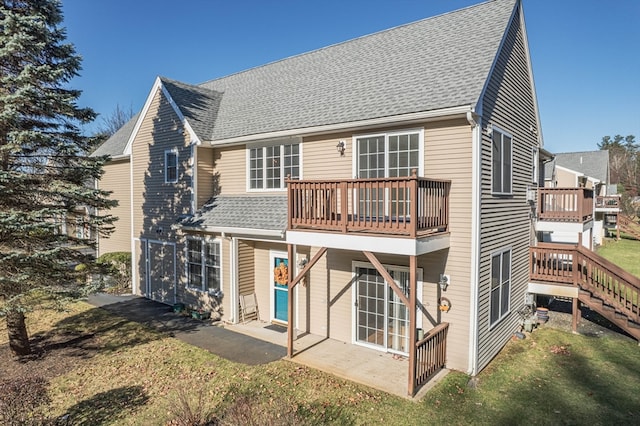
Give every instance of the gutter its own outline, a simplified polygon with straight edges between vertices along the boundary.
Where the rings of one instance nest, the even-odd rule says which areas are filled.
[[[277,238],[284,240],[286,231],[284,230],[271,230],[247,228],[229,227],[222,227],[208,226],[202,227],[177,225],[177,228],[188,231],[198,232],[217,233],[228,235],[245,235]]]
[[[345,130],[359,131],[366,128],[386,125],[403,124],[440,119],[447,117],[463,117],[473,109],[470,105],[465,105],[456,107],[391,116],[355,121],[293,129],[284,130],[241,136],[209,141],[211,145],[218,146],[229,145],[267,139],[272,139],[285,138],[304,135],[307,136]]]

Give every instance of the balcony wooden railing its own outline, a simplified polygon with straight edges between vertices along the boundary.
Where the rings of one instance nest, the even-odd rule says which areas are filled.
[[[436,326],[427,333],[423,339],[417,342],[416,347],[416,386],[420,386],[425,383],[436,373],[446,366],[446,351],[447,335],[449,323],[441,323]]]
[[[593,217],[593,190],[584,188],[538,188],[539,193],[537,211],[538,219],[542,220],[572,222],[585,222]]]
[[[530,248],[530,279],[536,281],[570,284],[588,291],[606,302],[617,310],[625,314],[628,319],[640,324],[640,279],[629,273],[583,246],[562,244],[540,243],[539,245]]]
[[[449,224],[449,203],[450,181],[420,178],[415,176],[410,177],[336,180],[288,180],[288,230],[308,230],[347,233],[363,233],[390,234],[414,238],[432,233],[447,232]]]
[[[620,209],[620,196],[597,196],[595,199],[595,208],[612,209]]]

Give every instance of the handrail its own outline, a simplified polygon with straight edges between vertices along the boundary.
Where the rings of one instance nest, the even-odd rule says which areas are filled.
[[[428,331],[424,338],[416,343],[416,386],[420,386],[425,383],[436,373],[446,366],[447,336],[449,323],[442,323],[437,325],[432,329]]]
[[[597,196],[595,199],[595,208],[620,208],[621,199],[620,195],[612,195],[608,196]]]
[[[640,324],[640,279],[583,246],[551,243],[540,243],[534,247],[530,247],[530,280],[574,285],[586,290],[600,298],[635,322]]]
[[[376,233],[391,234],[413,238],[430,233],[448,232],[449,223],[449,195],[451,182],[446,180],[421,178],[416,176],[407,177],[325,180],[287,180],[288,198],[288,230],[308,230],[347,233]]]

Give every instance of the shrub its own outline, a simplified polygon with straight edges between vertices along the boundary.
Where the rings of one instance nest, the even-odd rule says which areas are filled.
[[[177,391],[174,399],[169,399],[169,411],[173,418],[169,424],[173,426],[202,426],[215,425],[216,421],[213,411],[209,405],[201,387],[194,396],[191,391],[181,387]]]
[[[101,273],[108,276],[111,279],[116,290],[121,290],[130,289],[132,280],[131,273],[132,256],[130,252],[110,252],[102,255],[96,260],[96,264],[101,268]]]
[[[46,419],[46,406],[51,402],[47,392],[48,381],[41,377],[20,377],[18,378],[0,380],[0,424],[11,426],[16,425],[37,425],[45,423]]]

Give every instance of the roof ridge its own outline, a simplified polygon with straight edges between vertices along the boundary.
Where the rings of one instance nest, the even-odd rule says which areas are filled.
[[[459,13],[466,10],[486,5],[500,0],[487,0],[480,3],[474,4],[455,10],[441,13],[441,14],[424,18],[414,21],[397,25],[393,27],[380,30],[375,32],[362,35],[353,38],[292,55],[284,58],[277,59],[273,61],[228,74],[215,78],[207,80],[197,84],[199,86],[203,86],[218,81],[266,67],[292,59],[302,57],[331,48],[348,44],[370,37],[386,33],[423,22],[429,21],[449,15]]]

